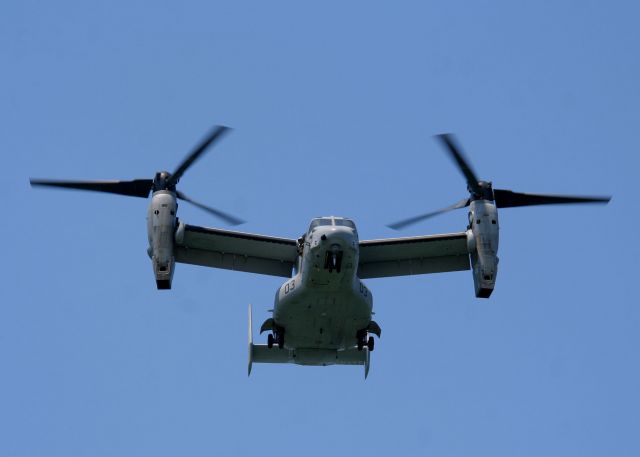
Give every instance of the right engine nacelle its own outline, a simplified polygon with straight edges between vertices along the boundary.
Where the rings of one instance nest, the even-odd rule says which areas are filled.
[[[499,237],[499,227],[497,211],[494,202],[486,200],[475,200],[470,203],[469,220],[469,230],[467,230],[467,241],[472,267],[476,298],[489,298],[495,286],[499,260],[497,256]]]
[[[173,255],[177,205],[176,197],[173,192],[163,190],[154,193],[148,210],[147,225],[149,244],[148,253],[152,261],[153,268],[157,286],[158,289],[170,289],[174,270],[175,260]]]

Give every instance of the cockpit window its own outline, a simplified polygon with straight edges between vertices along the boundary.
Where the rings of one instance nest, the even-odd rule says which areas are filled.
[[[355,230],[355,225],[352,220],[346,219],[339,219],[335,218],[334,221],[336,226],[345,226],[351,228]]]
[[[309,228],[309,232],[320,226],[342,226],[352,228],[355,232],[356,228],[354,223],[352,220],[348,219],[333,217],[323,217],[312,220]]]
[[[331,218],[320,218],[312,221],[309,229],[310,231],[319,226],[329,226],[333,225],[332,220]]]

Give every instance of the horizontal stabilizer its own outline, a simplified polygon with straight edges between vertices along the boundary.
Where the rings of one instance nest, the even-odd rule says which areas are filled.
[[[355,347],[344,350],[308,348],[300,349],[289,349],[285,348],[281,349],[276,347],[270,348],[266,345],[262,344],[258,345],[250,344],[250,363],[291,363],[301,365],[317,366],[338,365],[363,365],[365,368],[365,379],[368,374],[370,355],[368,348],[364,347],[361,351]]]
[[[277,347],[270,348],[265,344],[261,344],[257,345],[252,345],[251,349],[253,362],[258,363],[292,363],[292,355],[290,349],[281,349]]]

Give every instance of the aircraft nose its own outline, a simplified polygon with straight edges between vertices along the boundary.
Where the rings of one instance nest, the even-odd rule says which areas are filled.
[[[355,248],[355,238],[352,230],[345,227],[332,227],[331,229],[324,233],[322,238],[323,242],[326,246],[330,246],[337,245],[340,249]]]

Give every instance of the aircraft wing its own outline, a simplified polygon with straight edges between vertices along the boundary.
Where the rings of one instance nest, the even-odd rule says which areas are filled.
[[[180,223],[175,236],[174,256],[176,262],[276,276],[291,277],[292,269],[297,257],[297,247],[296,240],[211,228],[206,228]]]
[[[448,234],[360,241],[360,257],[358,271],[358,275],[361,279],[455,271],[470,270],[470,264],[466,232]]]

